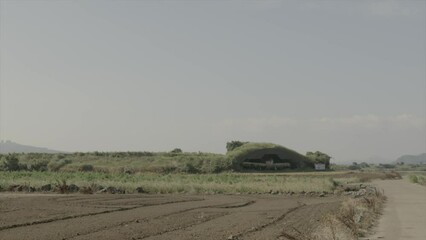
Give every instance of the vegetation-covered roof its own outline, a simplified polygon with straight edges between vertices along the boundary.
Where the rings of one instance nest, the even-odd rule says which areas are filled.
[[[268,154],[274,154],[278,155],[281,159],[289,159],[293,161],[296,165],[300,167],[304,167],[310,165],[312,165],[312,161],[305,156],[300,154],[293,150],[287,148],[280,145],[269,143],[255,143],[249,142],[251,143],[245,143],[240,146],[235,148],[227,153],[227,157],[232,163],[234,169],[238,170],[240,167],[242,162],[247,159],[262,158],[263,155]]]

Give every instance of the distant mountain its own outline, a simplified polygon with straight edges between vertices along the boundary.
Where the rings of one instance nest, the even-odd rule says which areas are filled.
[[[398,158],[396,162],[398,163],[411,164],[418,164],[423,163],[421,164],[426,164],[426,153],[421,153],[423,154],[415,155],[404,155]]]
[[[0,152],[1,154],[10,153],[30,153],[28,152],[37,153],[58,153],[62,151],[60,151],[52,150],[47,148],[37,147],[26,145],[19,144],[8,140],[6,141],[1,141],[0,144]]]

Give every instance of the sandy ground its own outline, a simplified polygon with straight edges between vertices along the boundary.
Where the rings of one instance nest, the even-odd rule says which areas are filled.
[[[383,215],[380,219],[376,234],[368,239],[404,240],[426,240],[426,187],[416,184],[411,183],[406,180],[386,180],[374,183],[383,190],[388,199],[384,211]]]
[[[299,197],[276,195],[208,195],[204,196],[178,195],[114,195],[106,194],[84,195],[26,194],[0,193],[0,239],[72,239],[76,240],[89,239],[235,239],[287,239],[286,236],[295,231],[305,232],[312,228],[324,214],[334,211],[338,208],[341,199],[337,197]]]

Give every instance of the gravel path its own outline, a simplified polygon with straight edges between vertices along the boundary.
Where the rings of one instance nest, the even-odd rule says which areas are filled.
[[[388,199],[385,207],[383,216],[381,218],[375,235],[368,239],[404,240],[426,240],[426,187],[416,184],[411,183],[406,180],[386,180],[376,182],[377,187],[382,188]]]

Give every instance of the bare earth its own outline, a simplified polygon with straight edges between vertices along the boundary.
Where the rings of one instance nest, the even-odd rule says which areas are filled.
[[[383,190],[388,199],[384,211],[383,215],[379,222],[377,233],[368,239],[404,240],[422,240],[426,239],[426,187],[416,184],[410,183],[406,180],[386,180],[376,182],[376,185]]]
[[[324,214],[334,211],[338,208],[341,199],[337,197],[297,197],[277,195],[208,195],[204,196],[178,195],[112,195],[106,194],[88,195],[78,194],[72,195],[0,193],[0,239],[4,240],[9,239],[100,239],[104,240],[111,239],[285,239],[295,231],[305,232],[312,228]]]

